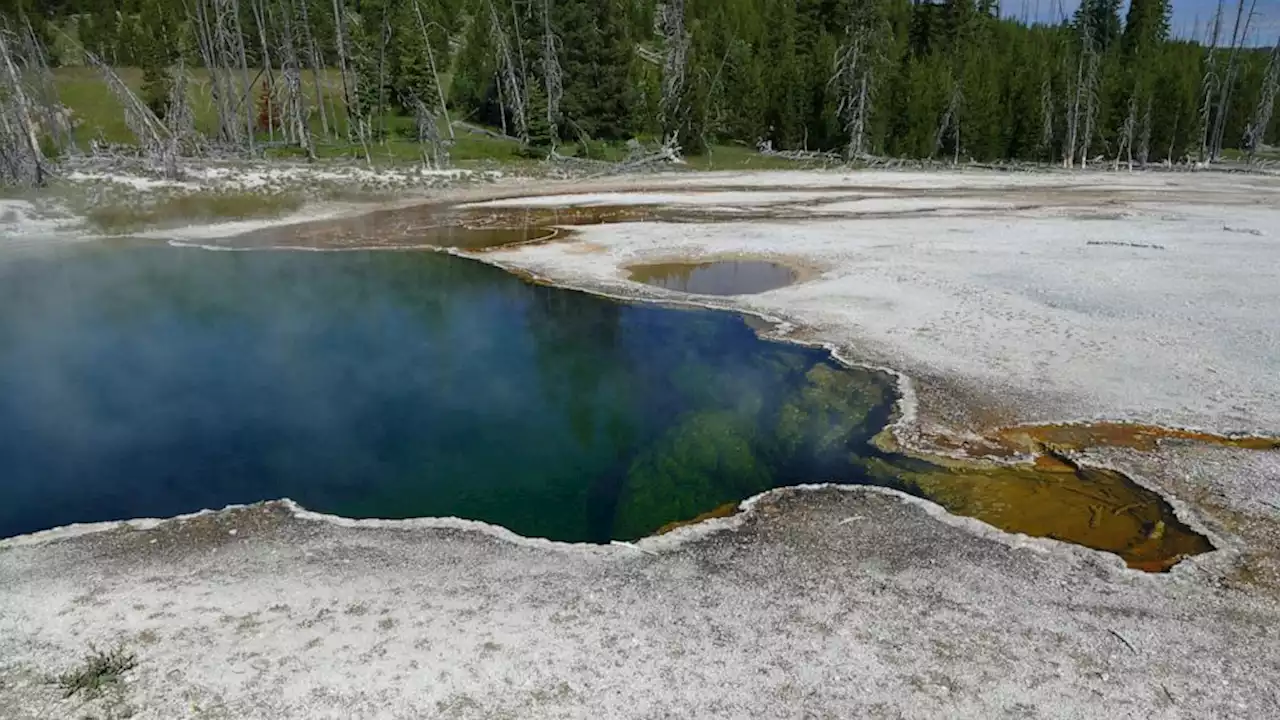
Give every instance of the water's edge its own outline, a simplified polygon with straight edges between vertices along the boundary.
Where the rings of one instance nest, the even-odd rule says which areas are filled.
[[[939,452],[928,447],[917,426],[918,400],[911,378],[900,370],[861,362],[850,357],[832,343],[802,340],[792,333],[804,327],[787,319],[774,317],[748,309],[726,307],[692,298],[643,297],[553,281],[496,261],[486,255],[453,248],[422,246],[394,249],[407,250],[430,250],[497,267],[508,273],[567,291],[578,292],[625,303],[641,303],[727,312],[764,321],[766,329],[752,323],[753,331],[761,340],[823,350],[839,367],[885,373],[897,379],[894,387],[897,392],[888,421],[879,432],[891,434],[904,454],[925,459],[932,457],[973,462],[959,453]],[[666,534],[650,535],[634,543],[614,541],[613,546],[655,550],[741,524],[758,501],[775,493],[823,488],[884,492],[930,508],[930,514],[982,535],[1004,538],[1003,542],[1040,547],[1068,547],[1108,556],[1123,567],[1125,563],[1118,555],[1071,542],[1032,537],[1001,529],[978,519],[949,512],[943,506],[928,499],[883,486],[839,484],[801,484],[771,489],[740,502],[735,516],[697,521]],[[610,546],[587,543],[562,542],[520,535],[502,526],[480,521],[448,517],[427,517],[398,520],[358,519],[313,512],[290,500],[272,501],[285,504],[297,517],[352,527],[442,527],[480,531],[510,542],[567,548],[591,548],[594,552]],[[231,505],[220,511],[209,509],[165,519],[149,518],[68,525],[0,540],[0,549],[34,544],[118,529],[146,530],[168,521],[177,521],[247,506]],[[1178,520],[1208,539],[1216,552],[1227,546],[1210,532],[1188,506],[1139,477],[1125,476],[1129,481],[1163,499]],[[1014,465],[1031,461],[1033,456],[991,459],[992,464]],[[172,246],[230,250],[171,240]],[[307,248],[272,248],[279,250],[301,250]]]

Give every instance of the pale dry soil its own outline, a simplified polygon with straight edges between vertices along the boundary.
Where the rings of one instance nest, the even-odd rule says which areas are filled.
[[[664,718],[671,717],[1274,718],[1280,711],[1280,610],[1274,598],[1226,580],[1212,564],[1185,563],[1165,577],[1123,569],[1114,558],[1049,541],[1018,540],[895,494],[867,489],[775,492],[744,516],[634,547],[583,548],[513,540],[490,532],[416,524],[338,523],[295,516],[282,506],[225,511],[143,530],[120,529],[0,550],[0,717],[17,720],[95,717],[178,718]],[[137,651],[140,662],[121,685],[96,700],[66,699],[43,679],[72,664],[90,642],[105,647],[120,641]]]
[[[793,338],[829,344],[846,357],[908,374],[921,398],[916,426],[928,432],[950,434],[1024,423],[1117,420],[1231,433],[1280,434],[1280,222],[1280,177],[1198,173],[1022,173],[770,172],[657,177],[639,189],[604,192],[590,186],[557,190],[555,195],[503,199],[470,206],[510,213],[521,208],[644,205],[684,208],[690,213],[679,222],[648,221],[581,226],[558,242],[526,245],[475,256],[561,284],[609,294],[739,309],[789,321]],[[630,282],[627,267],[643,263],[714,260],[752,258],[789,262],[806,271],[809,281],[764,293],[733,298],[695,297]]]
[[[1164,576],[1127,570],[1116,557],[1052,541],[1012,536],[887,490],[816,488],[767,494],[735,518],[709,521],[631,546],[581,547],[521,539],[499,529],[458,521],[356,522],[315,516],[283,503],[171,521],[70,530],[0,542],[0,718],[665,718],[669,717],[1280,718],[1280,453],[1166,441],[1155,452],[1095,448],[1084,459],[1120,469],[1162,494],[1221,550],[1182,562]],[[568,286],[640,300],[695,303],[754,312],[783,322],[766,332],[830,346],[846,359],[905,372],[900,439],[919,446],[940,433],[958,437],[1013,423],[1111,419],[1233,432],[1280,433],[1280,180],[1212,174],[764,173],[659,176],[553,187],[494,187],[489,195],[563,194],[487,205],[492,212],[585,204],[687,206],[694,215],[674,221],[583,227],[554,241],[476,254],[481,259]],[[806,283],[735,298],[688,297],[628,282],[626,267],[634,263],[721,257],[775,259],[803,268]],[[65,697],[49,678],[76,665],[91,645],[134,649],[140,664],[100,698]]]

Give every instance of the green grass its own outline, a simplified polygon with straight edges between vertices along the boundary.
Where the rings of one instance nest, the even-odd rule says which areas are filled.
[[[1280,159],[1280,147],[1265,147],[1259,149],[1254,155],[1252,160],[1259,161],[1274,161]],[[1221,153],[1222,160],[1241,162],[1247,161],[1249,158],[1248,154],[1243,150],[1234,148],[1224,148]]]
[[[53,71],[63,103],[71,110],[77,139],[83,143],[95,138],[111,143],[131,145],[136,142],[125,121],[123,109],[95,69],[82,66],[66,66]],[[364,160],[364,148],[346,141],[346,122],[340,73],[332,68],[321,73],[319,79],[325,94],[331,134],[341,139],[324,138],[319,113],[313,110],[309,119],[318,158]],[[466,132],[456,128],[455,141],[450,151],[453,162],[460,167],[535,167],[539,161],[522,156],[518,142]],[[788,169],[814,167],[817,163],[762,156],[753,149],[739,145],[714,145],[702,154],[687,156],[689,170]],[[414,119],[389,113],[385,118],[386,139],[374,142],[369,149],[370,158],[377,164],[415,164],[421,160],[421,148],[414,139]],[[211,92],[210,74],[204,68],[192,68],[188,90],[197,130],[211,137],[217,133],[217,112]],[[565,155],[617,162],[625,159],[629,151],[624,143],[592,142],[587,149],[578,143],[568,143],[558,150]],[[115,70],[131,89],[140,93],[143,75],[138,68],[119,68]],[[271,146],[266,149],[267,158],[302,158],[304,153],[297,147]],[[309,72],[302,73],[303,91],[310,105],[314,104],[315,80]],[[257,77],[252,98],[258,103],[266,76]],[[257,140],[267,142],[270,134],[259,131]],[[441,121],[441,135],[447,137],[448,129]],[[447,88],[448,75],[441,77]]]
[[[739,145],[713,145],[701,155],[687,156],[688,168],[695,170],[741,170],[804,169],[824,166],[821,162],[795,160],[761,155],[753,149]]]
[[[163,196],[148,203],[126,202],[104,204],[88,208],[85,213],[86,224],[95,231],[107,234],[121,234],[142,229],[173,226],[197,222],[213,222],[276,217],[297,211],[303,206],[304,198],[299,194],[254,192],[217,192],[185,194]]]
[[[56,68],[55,76],[62,102],[71,110],[77,138],[82,143],[96,138],[109,143],[131,145],[137,142],[125,121],[123,107],[112,94],[96,69],[80,66]],[[316,144],[317,157],[329,159],[364,159],[364,150],[359,144],[346,142],[346,122],[340,74],[337,70],[327,70],[319,76],[326,98],[326,112],[330,112],[330,131],[342,140],[324,138],[319,113],[313,110],[309,122]],[[458,131],[451,154],[454,161],[464,166],[474,163],[520,163],[519,144],[511,141]],[[387,135],[385,140],[373,143],[369,150],[371,158],[378,163],[417,163],[421,157],[419,145],[413,140],[414,122],[410,117],[388,114],[385,120]],[[197,130],[209,136],[217,134],[217,111],[211,92],[210,75],[204,68],[189,69],[191,80],[188,91]],[[141,92],[142,74],[138,68],[119,68],[115,71],[132,91]],[[267,157],[298,158],[304,156],[300,148],[273,146],[266,150]],[[314,80],[310,72],[302,76],[303,90],[310,104],[314,104]],[[265,78],[258,78],[254,86],[254,101],[258,103]],[[256,138],[264,143],[270,139],[269,132],[258,132]],[[449,129],[441,123],[441,134],[446,137]]]
[[[55,69],[54,76],[62,102],[71,110],[78,138],[83,141],[96,137],[110,143],[133,144],[135,140],[124,119],[123,107],[114,96],[96,69],[83,66],[68,66]],[[197,130],[210,136],[217,133],[217,111],[212,94],[212,85],[208,71],[202,68],[191,68],[189,72],[188,96],[192,109]],[[318,76],[325,96],[326,113],[330,110],[330,100],[337,109],[336,132],[345,134],[345,114],[340,73],[335,70],[326,70]],[[136,93],[142,92],[142,72],[139,68],[114,68],[127,86]],[[302,74],[302,89],[310,105],[314,104],[315,80],[309,71]],[[257,76],[253,86],[253,102],[259,102],[266,77],[251,69],[251,78]],[[319,112],[313,111],[309,122],[314,132],[319,133],[322,128]],[[268,132],[259,134],[263,140],[268,139]]]

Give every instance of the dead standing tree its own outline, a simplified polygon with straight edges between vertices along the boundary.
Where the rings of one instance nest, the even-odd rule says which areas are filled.
[[[848,138],[845,149],[846,161],[867,155],[867,131],[874,93],[874,64],[877,59],[873,51],[874,29],[867,17],[853,17],[846,26],[844,43],[837,51],[834,66],[834,74],[828,83],[836,86],[839,99],[836,111]]]
[[[488,4],[490,19],[490,31],[493,44],[498,57],[500,81],[504,104],[511,111],[514,123],[515,135],[526,145],[529,141],[526,95],[523,74],[517,64],[509,42],[494,4],[490,0]]]
[[[1066,135],[1064,142],[1063,167],[1074,168],[1078,151],[1081,169],[1086,167],[1097,114],[1097,83],[1099,56],[1089,15],[1084,13],[1079,23],[1080,44],[1074,81],[1069,84],[1069,100],[1067,104]]]
[[[1210,31],[1206,28],[1206,37],[1205,44],[1208,48],[1205,63],[1205,70],[1202,77],[1199,95],[1200,101],[1197,117],[1200,137],[1198,158],[1201,163],[1209,161],[1209,150],[1212,124],[1213,100],[1221,81],[1217,68],[1217,51],[1221,36],[1221,26],[1224,8],[1223,0],[1219,0]]]
[[[178,64],[169,72],[172,77],[164,121],[170,135],[173,157],[198,154],[203,150],[203,140],[195,129],[194,114],[189,101],[188,90],[189,76],[186,70],[185,63],[180,56]]]
[[[305,153],[309,160],[315,160],[316,156],[308,122],[308,115],[305,96],[301,87],[301,78],[302,68],[297,51],[294,27],[295,8],[292,0],[284,0],[282,8],[282,19],[279,26],[279,44],[282,56],[282,66],[283,86],[280,91],[283,95],[281,104],[285,134],[288,140],[297,144]]]
[[[1139,123],[1139,128],[1137,152],[1139,165],[1144,168],[1147,164],[1150,156],[1150,145],[1152,133],[1152,119],[1153,97],[1148,93],[1145,107]],[[1175,117],[1174,129],[1176,130],[1177,119]]]
[[[311,21],[308,7],[310,0],[301,0],[298,4],[300,12],[301,30],[307,49],[307,55],[313,79],[316,107],[320,117],[322,133],[326,138],[330,136],[330,127],[325,104],[324,86],[321,73],[324,66],[319,53],[314,34],[311,29]]]
[[[47,163],[39,142],[39,130],[33,116],[32,100],[19,68],[21,60],[14,57],[15,41],[6,24],[0,24],[0,91],[0,179],[0,183],[39,187],[46,182],[48,173]]]
[[[85,54],[88,63],[98,69],[110,91],[123,108],[126,124],[135,137],[144,157],[158,167],[165,177],[176,180],[181,176],[177,161],[177,146],[169,129],[152,111],[123,81],[111,67],[86,49]]]
[[[417,0],[413,0],[415,13],[423,39],[439,102],[438,108],[445,122],[451,140],[455,138],[452,123],[449,117],[446,100],[435,61],[434,54],[428,31],[429,24],[441,27],[435,23],[427,23]]]
[[[1209,160],[1216,161],[1221,153],[1231,95],[1238,70],[1238,59],[1239,53],[1246,40],[1256,9],[1256,0],[1252,0],[1248,14],[1244,17],[1244,0],[1239,0],[1236,18],[1232,34],[1231,53],[1228,59],[1226,74],[1219,86],[1217,108],[1213,129],[1209,142]],[[1244,19],[1243,28],[1241,24],[1242,16]]]
[[[355,69],[356,59],[349,54],[360,49],[351,41],[348,28],[351,24],[351,19],[337,0],[333,0],[335,35],[335,42],[342,80],[347,119],[347,131],[348,141],[358,141],[362,149],[367,165],[372,166],[370,143],[372,132],[369,116],[369,109],[361,96],[360,75]]]
[[[684,125],[685,101],[685,83],[690,36],[685,27],[685,0],[667,0],[662,10],[661,27],[665,43],[661,88],[660,107],[661,124],[670,146]]]
[[[1055,129],[1054,125],[1055,103],[1053,92],[1053,84],[1051,80],[1051,73],[1046,72],[1042,80],[1040,90],[1041,134],[1038,142],[1037,153],[1051,153]]]
[[[414,114],[417,137],[421,152],[424,165],[429,169],[446,169],[450,163],[448,147],[439,133],[439,122],[437,117],[423,101],[414,94],[409,99]]]
[[[47,54],[28,18],[23,18],[23,25],[15,44],[14,60],[20,63],[19,70],[27,85],[37,124],[59,152],[77,152],[77,147],[73,136],[70,110],[61,103],[55,79],[49,63]]]
[[[346,26],[346,17],[337,0],[332,1],[335,38],[335,45],[343,91],[343,100],[348,118],[347,129],[347,136],[348,142],[353,140],[353,124],[355,103],[354,80],[348,55],[348,49]],[[362,136],[362,144],[365,148],[366,159],[368,157],[368,150]]]
[[[558,127],[560,119],[560,105],[563,95],[563,75],[559,60],[559,52],[560,40],[553,29],[551,21],[551,0],[542,0],[543,39],[541,64],[547,100],[547,110],[546,119],[550,128],[552,149],[553,153],[558,142]]]
[[[959,115],[964,103],[961,79],[953,82],[952,92],[946,109],[941,120],[935,137],[934,150],[935,156],[941,149],[948,130],[951,130],[954,140],[954,147],[953,164],[958,164],[961,147],[961,128]]]
[[[1133,168],[1133,145],[1137,124],[1137,98],[1135,93],[1130,95],[1126,118],[1122,124],[1118,138],[1118,145],[1116,154],[1113,160],[1113,170],[1118,170],[1123,155],[1126,159],[1128,168],[1131,172]]]
[[[258,32],[260,47],[260,58],[266,77],[266,81],[268,90],[274,89],[276,84],[274,79],[270,48],[267,36],[268,25],[267,16],[263,9],[262,0],[251,0],[250,6]],[[275,137],[275,124],[276,117],[274,99],[270,98],[265,111],[269,141],[274,143]]]
[[[1280,40],[1274,45],[1264,77],[1258,102],[1243,136],[1243,146],[1251,163],[1257,149],[1262,142],[1270,124],[1280,84]]]
[[[254,150],[254,121],[252,89],[240,20],[238,0],[193,0],[194,12],[189,7],[201,56],[210,75],[211,89],[219,120],[219,135],[224,144],[236,151],[245,150],[252,154]],[[240,71],[240,80],[235,79],[237,67]]]

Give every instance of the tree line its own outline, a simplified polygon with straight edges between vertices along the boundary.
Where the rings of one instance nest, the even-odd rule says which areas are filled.
[[[185,90],[191,68],[206,69],[219,121],[208,142],[253,153],[265,134],[313,153],[316,139],[367,148],[386,141],[397,116],[406,119],[428,162],[441,162],[457,121],[479,124],[518,140],[532,156],[640,137],[665,141],[690,152],[734,142],[778,153],[935,158],[957,161],[1027,160],[1082,167],[1103,158],[1112,163],[1213,161],[1229,149],[1253,154],[1280,134],[1272,118],[1280,76],[1280,50],[1249,45],[1260,22],[1256,0],[1223,1],[1195,39],[1170,37],[1170,0],[1133,0],[1122,15],[1120,0],[1084,0],[1073,14],[1049,25],[1000,16],[996,0],[0,0],[10,71],[0,96],[9,105],[29,81],[21,69],[85,63],[101,69],[107,84],[118,67],[142,68],[141,108],[127,103],[143,143],[180,153],[203,141],[192,136]],[[41,95],[27,86],[28,101]]]

